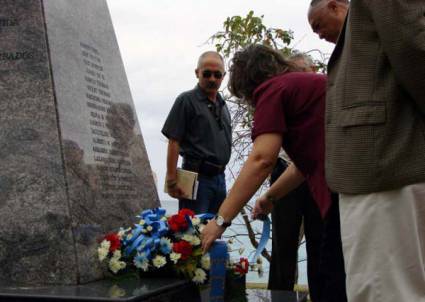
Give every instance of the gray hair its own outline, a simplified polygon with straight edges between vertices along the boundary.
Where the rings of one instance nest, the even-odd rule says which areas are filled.
[[[288,57],[288,60],[292,62],[297,62],[295,61],[300,60],[304,61],[305,65],[313,70],[317,67],[316,66],[311,56],[306,53],[300,52],[296,52],[294,53]]]
[[[220,59],[224,66],[224,60],[223,58],[218,52],[214,51],[207,51],[203,53],[202,53],[199,58],[198,61],[197,66],[199,69],[202,64],[202,61],[208,56],[215,56]]]
[[[312,0],[310,4],[311,7],[313,7],[326,0]],[[347,0],[335,0],[336,2],[348,5],[349,3],[349,1]]]

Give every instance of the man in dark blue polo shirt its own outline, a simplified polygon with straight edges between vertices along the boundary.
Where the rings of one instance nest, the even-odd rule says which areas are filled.
[[[167,157],[166,185],[170,196],[179,199],[179,208],[188,208],[198,213],[208,212],[215,214],[226,196],[226,188],[224,170],[230,158],[231,148],[231,121],[228,109],[218,90],[225,74],[223,58],[216,52],[208,51],[200,56],[195,72],[198,79],[198,84],[194,89],[184,92],[178,96],[172,108],[162,129],[162,133],[169,139]],[[196,200],[186,200],[176,182],[176,172],[179,153],[183,158],[183,169],[199,172],[199,186]]]

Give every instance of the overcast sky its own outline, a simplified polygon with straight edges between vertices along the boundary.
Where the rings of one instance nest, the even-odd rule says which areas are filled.
[[[292,45],[303,51],[318,49],[325,53],[331,53],[333,45],[319,39],[311,30],[307,21],[306,14],[310,0],[211,0],[107,0],[128,78],[139,121],[152,168],[158,177],[159,195],[161,199],[171,199],[162,191],[166,167],[166,154],[167,142],[160,132],[166,117],[177,95],[183,91],[193,88],[196,84],[195,69],[198,56],[204,51],[213,49],[213,45],[205,44],[209,37],[222,29],[222,25],[227,17],[237,15],[244,16],[252,9],[256,16],[264,15],[263,23],[267,26],[293,30],[295,38]]]

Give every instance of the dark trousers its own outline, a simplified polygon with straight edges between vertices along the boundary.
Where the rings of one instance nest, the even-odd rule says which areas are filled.
[[[301,224],[304,217],[304,230],[306,239],[307,263],[307,272],[311,297],[314,302],[319,297],[320,285],[320,253],[322,241],[323,222],[318,208],[310,193],[307,184],[304,183],[296,189],[288,194],[277,203],[272,212],[272,259],[270,265],[268,289],[277,290],[293,290],[295,282],[295,278],[297,266],[299,237]],[[283,160],[279,159],[271,175],[271,184],[281,175],[288,165]]]
[[[321,251],[320,270],[321,277],[323,280],[321,291],[321,296],[319,301],[324,302],[347,302],[346,289],[346,276],[345,272],[341,238],[339,209],[338,194],[332,194],[332,204],[327,214],[326,213],[324,228]]]
[[[337,199],[334,203],[325,219],[322,219],[318,208],[310,193],[307,183],[303,184],[280,200],[272,211],[272,259],[270,264],[269,281],[268,288],[278,290],[293,290],[297,265],[297,257],[300,228],[303,218],[306,241],[307,261],[307,272],[310,295],[313,302],[329,301],[346,302],[345,291],[345,275],[342,254],[342,250],[339,225],[339,216]],[[279,159],[271,176],[272,184],[288,166],[284,161]]]

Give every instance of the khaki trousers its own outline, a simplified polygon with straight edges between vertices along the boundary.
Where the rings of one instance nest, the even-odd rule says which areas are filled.
[[[348,302],[425,302],[425,183],[421,183],[402,187],[401,189],[362,195],[356,195],[340,194],[340,206],[341,234],[346,274]]]

